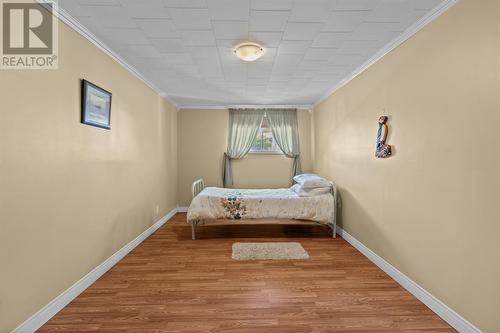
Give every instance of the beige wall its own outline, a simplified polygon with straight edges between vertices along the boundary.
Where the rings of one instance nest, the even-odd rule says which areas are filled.
[[[188,206],[191,200],[191,183],[198,178],[204,178],[206,186],[222,186],[222,167],[223,153],[227,147],[228,119],[229,115],[228,110],[200,110],[181,110],[178,114],[179,172],[179,198],[180,206]],[[234,186],[241,188],[273,188],[290,186],[291,160],[282,155],[248,154],[245,158],[233,161],[233,172]],[[311,132],[310,113],[306,111],[298,111],[299,133],[302,158],[302,169],[309,172],[311,168],[310,146],[311,142]]]
[[[342,226],[348,232],[485,332],[500,332],[500,69],[500,2],[496,0],[463,0],[398,48],[336,92],[314,110],[315,146],[314,170],[339,182],[342,199]],[[378,116],[389,114],[389,143],[394,145],[395,155],[386,159],[377,159],[373,156]]]
[[[156,93],[79,35],[61,23],[59,27],[60,35],[59,70],[0,70],[0,332],[9,332],[90,271],[176,206],[177,148],[177,111],[162,99]],[[80,81],[83,77],[113,93],[111,131],[80,124]]]

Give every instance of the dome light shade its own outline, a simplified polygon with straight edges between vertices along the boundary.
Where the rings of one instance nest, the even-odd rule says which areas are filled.
[[[261,45],[254,43],[246,42],[236,46],[233,51],[236,56],[240,59],[249,62],[254,61],[260,58],[265,53],[264,49]]]

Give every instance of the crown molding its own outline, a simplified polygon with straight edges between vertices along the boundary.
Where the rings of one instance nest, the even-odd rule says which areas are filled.
[[[344,86],[375,63],[414,35],[423,28],[461,0],[448,0],[441,3],[430,11],[420,19],[413,24],[400,35],[398,37],[387,44],[373,56],[361,65],[358,67],[342,80],[336,84],[323,95],[318,101],[313,104],[313,108],[321,103],[338,90]]]
[[[164,92],[153,83],[150,81],[109,47],[104,43],[66,11],[59,6],[54,6],[54,10],[53,14],[61,21],[85,38],[99,49],[109,56],[115,61],[152,89],[161,97],[178,109],[178,105]],[[46,6],[46,0],[36,0],[40,5],[44,7]]]

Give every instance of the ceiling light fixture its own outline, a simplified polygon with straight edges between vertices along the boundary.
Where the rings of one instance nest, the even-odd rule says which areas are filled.
[[[236,56],[240,59],[244,61],[251,62],[256,60],[263,56],[265,52],[264,48],[260,45],[255,43],[247,42],[239,44],[235,47],[233,51]]]

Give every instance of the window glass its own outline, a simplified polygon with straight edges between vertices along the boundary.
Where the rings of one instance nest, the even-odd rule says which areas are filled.
[[[250,152],[276,152],[281,153],[281,151],[276,143],[273,136],[272,131],[267,122],[267,117],[264,117],[251,149]]]

